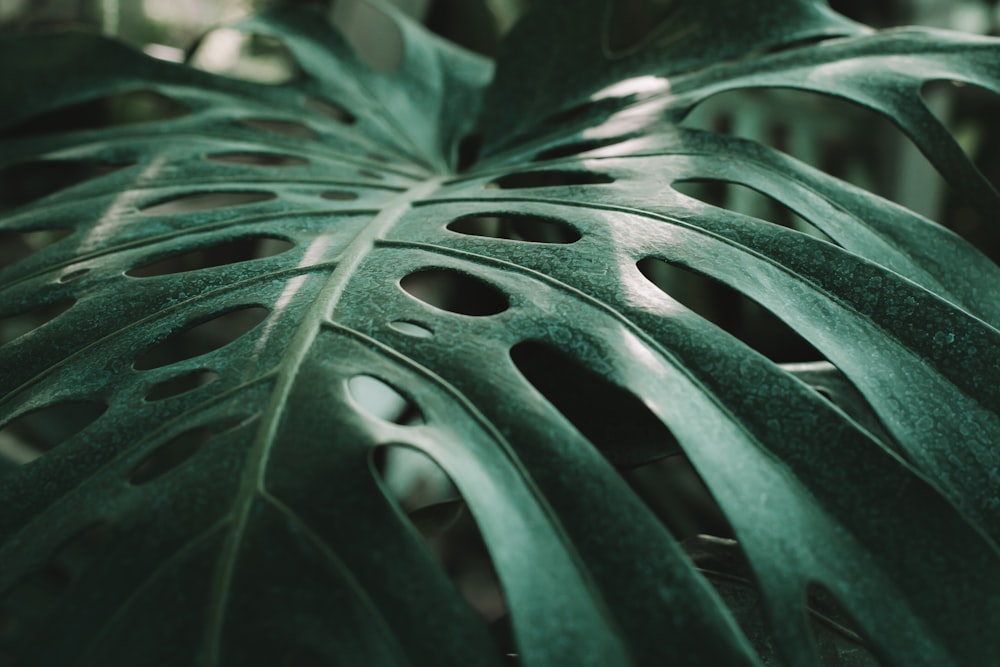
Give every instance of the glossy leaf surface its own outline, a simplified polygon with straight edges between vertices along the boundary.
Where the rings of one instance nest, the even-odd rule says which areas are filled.
[[[872,32],[813,2],[616,3],[541,2],[512,33],[495,68],[383,8],[403,39],[403,62],[393,73],[372,69],[318,13],[282,11],[252,19],[239,27],[281,40],[295,59],[299,76],[278,86],[251,83],[154,60],[115,43],[84,34],[3,38],[0,141],[3,173],[51,162],[59,182],[48,192],[6,195],[0,230],[36,244],[0,270],[0,314],[27,330],[0,344],[0,420],[21,458],[0,472],[0,656],[23,665],[503,665],[515,658],[526,666],[837,664],[846,651],[892,665],[994,664],[1000,660],[992,625],[1000,615],[1000,425],[999,270],[955,235],[934,223],[758,144],[678,125],[694,105],[723,90],[787,85],[849,98],[893,118],[978,205],[994,210],[997,197],[918,98],[924,81],[951,78],[999,91],[998,41],[927,30]],[[480,532],[508,612],[515,648],[501,648],[426,545],[457,521],[453,496],[416,506],[399,499],[382,460],[386,445],[421,452],[436,464]],[[621,469],[684,456],[723,515],[743,555],[721,557],[724,585],[627,485]],[[823,356],[813,365],[781,366],[680,302],[692,274],[731,287],[783,320]],[[672,184],[701,178],[736,182],[770,195],[819,228],[833,242],[687,198]],[[620,31],[621,16],[649,11],[657,26],[639,36]],[[123,94],[145,99],[146,115],[117,115]],[[850,647],[812,630],[817,613]],[[482,135],[482,151],[469,160],[473,134]]]

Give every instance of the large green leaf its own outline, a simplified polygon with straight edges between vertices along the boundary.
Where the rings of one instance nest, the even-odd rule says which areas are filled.
[[[520,662],[526,665],[859,664],[811,627],[808,612],[892,665],[985,665],[1000,662],[993,626],[1000,615],[1000,523],[998,269],[947,229],[763,146],[678,125],[695,104],[725,89],[768,86],[796,87],[855,100],[896,121],[958,187],[991,212],[997,197],[919,98],[924,81],[951,78],[998,91],[998,41],[921,29],[876,33],[839,17],[820,2],[605,3],[540,3],[512,33],[496,67],[458,49],[386,9],[406,45],[397,71],[372,70],[317,13],[281,11],[250,20],[241,28],[281,39],[296,60],[301,75],[278,86],[249,83],[151,59],[122,45],[85,34],[9,37],[0,40],[3,231],[27,241],[69,235],[0,271],[0,316],[45,323],[0,345],[0,421],[64,432],[34,440],[59,445],[0,478],[0,656],[22,665],[498,665],[507,659],[423,543],[417,530],[438,508],[411,520],[377,473],[379,445],[400,445],[427,453],[448,474],[479,527],[503,589]],[[625,483],[620,468],[682,453],[692,463],[732,528],[739,558],[681,544]],[[714,279],[762,304],[807,339],[831,364],[782,368],[669,296],[684,287],[677,266]],[[745,184],[786,204],[827,234],[830,241],[686,198],[672,184],[697,178]],[[111,104],[154,105],[158,121],[95,122],[94,101],[117,95]],[[621,16],[646,13],[656,26],[633,46],[617,32]],[[408,405],[407,417],[374,408],[358,386],[367,382]],[[223,315],[248,331],[223,346],[228,329],[203,324]],[[77,425],[44,423],[53,406]]]

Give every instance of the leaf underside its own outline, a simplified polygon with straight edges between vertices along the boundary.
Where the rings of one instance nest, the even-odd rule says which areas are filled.
[[[45,411],[62,406],[63,432],[0,471],[0,658],[19,665],[502,665],[512,652],[523,665],[795,664],[980,665],[1000,663],[993,624],[1000,615],[1000,457],[998,268],[943,227],[764,146],[678,124],[698,103],[725,90],[785,86],[842,97],[892,118],[971,202],[993,212],[998,197],[919,97],[927,80],[957,80],[1000,93],[998,41],[924,29],[871,32],[808,0],[685,3],[631,46],[606,28],[640,3],[541,3],[513,30],[496,66],[451,46],[385,8],[406,45],[396,72],[372,70],[322,17],[303,11],[273,11],[238,27],[280,39],[295,59],[300,76],[282,85],[255,84],[154,60],[119,44],[86,34],[13,36],[0,40],[0,143],[2,233],[46,246],[0,269],[0,320],[31,329],[0,344],[0,423],[60,431]],[[399,502],[380,473],[382,445],[423,452],[441,468],[477,525],[502,589],[516,648],[505,651],[452,584],[420,536],[459,523],[452,502],[415,513]],[[678,455],[691,462],[736,540],[683,545],[625,483],[621,469]],[[686,271],[735,289],[785,322],[823,356],[813,364],[780,366],[679,302]],[[700,178],[742,184],[777,199],[823,232],[826,239],[699,202],[673,186]],[[124,97],[153,105],[155,121],[90,122]],[[33,194],[28,174],[52,174],[52,190]],[[398,410],[378,407],[359,385],[395,399]],[[477,159],[465,165],[472,135],[481,138]]]

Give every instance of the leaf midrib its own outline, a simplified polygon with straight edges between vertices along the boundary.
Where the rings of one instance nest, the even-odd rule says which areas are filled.
[[[418,184],[389,203],[343,251],[340,261],[304,316],[279,365],[278,378],[269,403],[262,414],[261,424],[247,457],[240,485],[233,503],[234,518],[217,563],[206,612],[204,646],[207,667],[215,667],[221,664],[222,649],[221,638],[233,579],[241,545],[248,526],[251,509],[259,491],[263,490],[268,460],[275,442],[280,418],[292,390],[297,374],[328,315],[343,296],[349,282],[367,255],[374,249],[379,238],[395,224],[416,202],[440,188],[446,177],[438,177]]]

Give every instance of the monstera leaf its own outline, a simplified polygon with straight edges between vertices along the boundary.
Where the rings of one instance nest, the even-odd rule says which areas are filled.
[[[846,98],[886,115],[908,134],[959,190],[990,214],[999,198],[919,97],[928,80],[955,80],[1000,93],[1000,42],[924,29],[873,32],[810,0],[668,2],[539,2],[510,35],[495,65],[441,41],[385,7],[380,10],[404,46],[395,70],[374,69],[318,14],[282,9],[239,26],[285,44],[298,74],[281,85],[256,84],[150,58],[121,44],[86,34],[11,36],[0,41],[0,163],[7,265],[0,272],[2,422],[10,459],[0,479],[0,650],[4,666],[204,665],[740,665],[785,664],[987,665],[1000,663],[1000,513],[999,270],[959,238],[933,222],[756,143],[679,125],[694,105],[724,90],[787,86]],[[696,279],[730,287],[777,316],[814,346],[813,363],[781,366],[681,302]],[[714,538],[669,528],[634,489],[631,477],[657,461],[687,464],[720,516]],[[503,595],[503,609],[476,614],[427,543],[470,519],[481,536]],[[811,234],[702,203],[674,186],[693,179],[743,184],[782,202],[823,232]],[[396,492],[387,472],[401,452],[424,454],[445,472],[453,495],[418,504]],[[675,477],[653,475],[650,485],[662,491]]]

